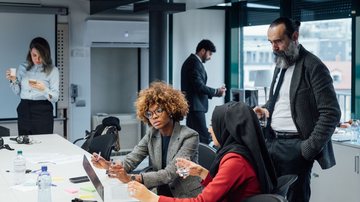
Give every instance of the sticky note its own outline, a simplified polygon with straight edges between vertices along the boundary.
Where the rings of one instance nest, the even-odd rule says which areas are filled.
[[[66,188],[65,191],[71,194],[74,194],[78,192],[79,190],[76,188]]]
[[[85,186],[83,187],[82,187],[79,189],[85,191],[90,192],[94,192],[97,190],[92,186]]]
[[[55,176],[56,177],[52,177],[52,181],[55,182],[60,182],[64,181],[64,178],[63,177]]]
[[[79,197],[81,199],[90,199],[95,198],[94,195],[90,194],[80,194]]]

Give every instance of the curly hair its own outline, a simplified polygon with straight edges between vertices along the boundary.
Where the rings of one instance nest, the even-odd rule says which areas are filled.
[[[174,121],[179,121],[183,120],[184,116],[186,116],[189,110],[188,104],[184,94],[179,90],[174,89],[171,85],[166,84],[165,82],[158,81],[151,83],[149,88],[141,90],[138,95],[138,97],[135,103],[137,118],[146,124],[150,124],[149,120],[144,116],[145,112],[149,110],[152,105],[156,104],[169,114]]]

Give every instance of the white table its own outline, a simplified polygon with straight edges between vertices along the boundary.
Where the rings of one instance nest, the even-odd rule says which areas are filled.
[[[89,192],[81,190],[80,188],[93,185],[89,182],[74,184],[69,181],[69,178],[86,175],[86,173],[82,165],[82,161],[84,153],[89,158],[90,154],[58,135],[54,134],[48,135],[39,135],[31,136],[36,143],[28,145],[18,144],[14,141],[9,140],[9,137],[4,137],[4,143],[15,149],[13,152],[5,149],[0,150],[0,200],[10,202],[37,202],[37,189],[33,186],[28,187],[33,189],[28,191],[13,189],[13,159],[15,158],[17,150],[22,150],[24,155],[27,160],[27,169],[35,170],[40,169],[41,165],[47,165],[50,173],[56,186],[52,186],[52,202],[69,202],[73,199],[80,196],[89,197],[88,200],[93,200],[102,201],[97,192]],[[105,171],[100,169],[95,169],[95,170],[102,182],[109,180],[106,176]],[[30,173],[25,175],[28,182],[36,179],[38,174]],[[119,194],[124,195],[124,198],[129,198],[126,189],[122,188]],[[46,159],[54,162],[42,163],[37,163],[36,160],[43,161],[40,159]],[[79,192],[72,194],[64,190],[71,189],[79,190]],[[52,154],[53,158],[46,158]],[[64,156],[64,160],[60,159]],[[40,157],[37,159],[34,157]]]

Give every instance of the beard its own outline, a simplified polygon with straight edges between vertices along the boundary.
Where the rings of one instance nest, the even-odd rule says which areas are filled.
[[[281,69],[290,67],[290,66],[294,65],[296,61],[299,57],[299,48],[296,44],[295,41],[291,41],[293,42],[290,42],[288,47],[286,50],[282,51],[275,51],[273,52],[275,56],[274,60],[277,67],[281,68]]]
[[[205,62],[209,60],[205,57],[207,56],[205,56],[201,57],[202,64],[203,63],[207,63]]]

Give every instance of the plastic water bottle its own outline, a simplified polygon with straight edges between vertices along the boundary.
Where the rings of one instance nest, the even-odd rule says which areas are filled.
[[[41,168],[41,172],[38,177],[37,179],[38,193],[38,202],[51,202],[51,186],[52,182],[51,181],[51,177],[47,170],[47,166],[42,166]]]
[[[26,165],[26,161],[23,155],[22,154],[22,150],[19,150],[18,149],[16,158],[14,160],[14,184],[17,185],[22,184],[24,181],[25,177]]]

